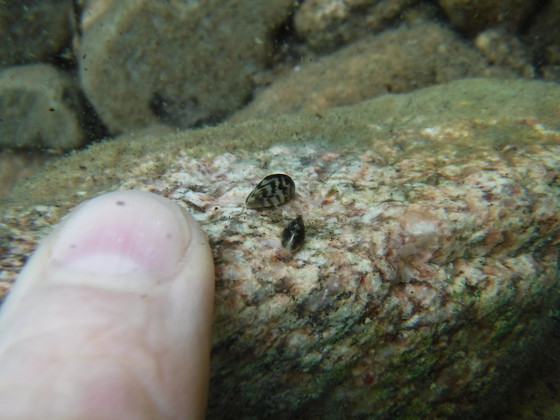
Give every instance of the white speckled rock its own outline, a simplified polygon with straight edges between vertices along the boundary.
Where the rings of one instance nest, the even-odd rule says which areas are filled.
[[[214,0],[156,2],[148,0],[121,0],[94,3],[91,9],[86,9],[83,16],[83,35],[79,49],[81,81],[87,96],[111,132],[118,133],[128,129],[134,129],[160,121],[183,127],[193,126],[205,121],[220,118],[225,114],[240,107],[252,94],[251,74],[264,68],[272,50],[271,35],[276,27],[288,17],[292,0],[235,0],[226,2]]]
[[[0,147],[66,150],[81,146],[85,140],[85,135],[81,127],[78,116],[82,110],[78,85],[71,77],[47,64],[31,64],[23,66],[16,66],[4,69],[0,74]]]
[[[321,117],[296,115],[129,141],[103,143],[68,158],[16,188],[0,210],[0,233],[12,239],[1,243],[0,261],[6,286],[40,236],[71,207],[101,191],[132,188],[151,191],[179,202],[191,211],[210,238],[217,270],[211,389],[208,418],[332,418],[405,419],[486,416],[497,398],[510,384],[550,326],[550,311],[557,297],[560,232],[560,125],[557,118],[560,89],[557,85],[524,81],[466,80],[402,95],[386,96],[354,106],[327,111]],[[242,211],[246,196],[265,175],[276,172],[289,173],[296,183],[296,198],[279,208]],[[292,254],[281,247],[281,232],[298,213],[303,215],[307,232],[302,249]]]

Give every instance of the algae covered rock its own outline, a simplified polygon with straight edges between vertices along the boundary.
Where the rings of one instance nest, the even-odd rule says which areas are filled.
[[[404,25],[394,30],[388,30],[378,35],[364,38],[333,53],[322,57],[313,62],[299,65],[262,90],[249,105],[232,116],[232,122],[279,113],[303,111],[313,113],[337,106],[354,104],[364,100],[388,93],[399,93],[411,91],[423,87],[466,77],[489,76],[516,77],[516,73],[505,67],[491,66],[483,56],[463,41],[451,31],[436,24],[421,24],[408,27]]]
[[[0,207],[3,238],[2,277],[6,286],[43,233],[71,207],[103,191],[134,188],[159,193],[189,208],[209,237],[217,270],[209,418],[444,418],[486,414],[550,328],[550,311],[557,299],[558,265],[560,234],[560,125],[557,118],[560,87],[540,82],[475,79],[450,83],[402,95],[388,95],[356,105],[327,111],[320,115],[290,115],[179,133],[103,143],[61,160],[16,188]],[[277,209],[243,210],[246,197],[264,176],[277,172],[288,173],[296,183],[296,198]],[[293,254],[281,248],[282,230],[299,214],[303,215],[307,234],[300,250]]]
[[[106,125],[113,134],[163,121],[179,127],[191,127],[209,120],[218,120],[228,113],[238,108],[250,98],[252,91],[251,75],[265,66],[272,50],[271,35],[275,28],[288,17],[292,0],[238,0],[225,2],[216,0],[153,2],[145,0],[124,0],[109,3],[104,7],[94,5],[85,11],[82,24],[83,34],[79,48],[81,82],[87,96]]]
[[[402,12],[412,5],[418,2],[418,0],[351,0],[342,2],[337,0],[306,0],[295,14],[294,22],[296,30],[312,48],[319,50],[329,50],[372,33],[379,32],[392,24],[399,19]]]

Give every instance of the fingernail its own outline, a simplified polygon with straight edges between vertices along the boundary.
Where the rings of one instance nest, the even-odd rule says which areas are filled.
[[[115,275],[150,272],[162,276],[171,274],[177,270],[190,242],[191,234],[189,223],[183,210],[174,203],[154,194],[136,191],[121,191],[103,195],[87,202],[73,212],[63,223],[55,234],[51,257],[52,262],[57,268],[85,274],[96,274]]]

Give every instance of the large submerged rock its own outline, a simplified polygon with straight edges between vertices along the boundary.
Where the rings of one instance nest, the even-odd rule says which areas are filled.
[[[487,413],[500,392],[513,383],[514,373],[550,327],[549,312],[557,298],[560,231],[560,125],[558,121],[559,86],[540,82],[485,80],[464,80],[403,95],[393,95],[311,116],[295,115],[168,135],[110,141],[63,159],[16,188],[1,207],[3,284],[7,287],[39,239],[67,211],[85,199],[105,191],[134,188],[155,192],[187,206],[208,235],[213,249],[217,275],[209,418],[440,418]],[[242,211],[244,200],[256,183],[277,170],[291,174],[296,184],[296,199],[278,209]],[[291,255],[281,247],[281,232],[298,213],[303,215],[308,232],[301,251]]]
[[[208,120],[218,120],[228,113],[239,108],[250,99],[252,92],[252,74],[265,68],[273,52],[272,33],[288,17],[293,3],[289,0],[238,0],[225,2],[216,0],[157,2],[146,0],[121,0],[89,4],[82,18],[83,34],[77,54],[80,58],[80,77],[83,89],[101,118],[112,133],[121,133],[162,121],[178,127],[191,127]]]

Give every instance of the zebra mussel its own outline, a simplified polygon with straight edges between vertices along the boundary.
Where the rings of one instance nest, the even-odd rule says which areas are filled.
[[[245,206],[250,209],[273,207],[279,206],[288,202],[295,196],[295,184],[291,177],[285,174],[279,173],[266,176],[253,190],[246,199]]]
[[[279,206],[288,202],[295,196],[295,184],[291,177],[282,173],[277,173],[266,176],[252,191],[247,198],[245,203],[245,207],[251,209],[274,207]],[[293,253],[298,251],[302,246],[305,239],[305,228],[302,216],[300,215],[289,223],[287,227],[283,230],[281,239],[282,245],[285,249]]]
[[[302,216],[298,214],[297,218],[290,222],[288,226],[284,230],[282,233],[282,246],[289,251],[293,253],[298,251],[303,245],[305,238],[305,228]]]

